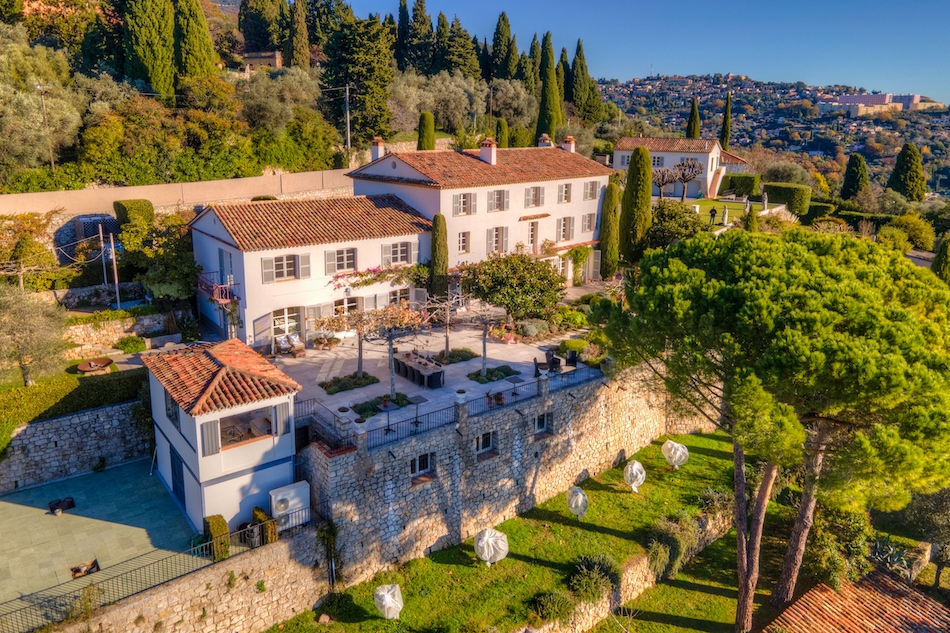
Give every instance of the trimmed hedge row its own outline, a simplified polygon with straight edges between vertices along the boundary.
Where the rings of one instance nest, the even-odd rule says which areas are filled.
[[[814,220],[818,218],[830,216],[834,213],[836,209],[835,205],[829,203],[811,202],[809,206],[807,215],[805,220],[807,224],[811,224]]]
[[[839,210],[835,215],[846,221],[853,229],[857,230],[859,223],[863,220],[869,220],[877,226],[883,226],[892,220],[896,216],[885,214],[873,214]]]
[[[268,544],[276,542],[279,538],[278,533],[278,526],[276,521],[262,507],[254,507],[252,510],[252,524],[259,525],[263,525],[262,536],[262,544]]]
[[[103,323],[107,322],[156,314],[160,311],[152,305],[140,305],[118,310],[109,310],[97,311],[87,316],[71,317],[66,321],[68,326],[87,324]]]
[[[113,208],[117,219],[120,226],[130,223],[141,223],[151,227],[154,223],[154,208],[152,204],[149,200],[141,199],[132,199],[130,200],[113,201]]]
[[[88,409],[136,400],[140,388],[146,381],[146,370],[142,368],[97,376],[81,376],[69,374],[57,379],[41,383],[34,387],[21,387],[0,391],[0,457],[4,453],[15,428],[25,423],[67,415]]]
[[[212,552],[212,561],[217,562],[227,559],[230,554],[230,533],[227,521],[220,515],[212,515],[204,518],[204,532],[211,544]]]
[[[763,187],[764,191],[768,196],[769,201],[785,204],[789,212],[801,218],[806,218],[808,214],[811,200],[811,188],[805,185],[801,185],[788,183],[766,183]]]
[[[761,178],[759,174],[730,174],[730,185],[737,196],[742,196],[759,195],[761,188]]]

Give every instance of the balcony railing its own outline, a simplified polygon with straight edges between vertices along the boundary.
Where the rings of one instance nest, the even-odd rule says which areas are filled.
[[[238,296],[234,293],[234,287],[238,284],[234,284],[232,279],[229,275],[228,283],[220,283],[220,276],[218,272],[204,272],[199,274],[198,281],[198,290],[208,296],[217,303],[222,304],[230,303],[238,300]]]

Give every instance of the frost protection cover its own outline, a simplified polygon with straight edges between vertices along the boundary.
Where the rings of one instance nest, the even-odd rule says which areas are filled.
[[[474,547],[477,557],[485,562],[489,567],[505,558],[509,551],[508,540],[505,534],[491,528],[486,528],[477,533],[474,540]]]
[[[633,492],[638,492],[638,488],[644,483],[646,476],[645,468],[643,466],[639,461],[631,461],[626,466],[624,470],[624,480],[631,487]]]
[[[586,495],[581,488],[574,486],[569,489],[567,495],[567,502],[569,510],[580,519],[586,515],[588,508],[588,500]]]
[[[398,619],[404,604],[399,585],[395,584],[377,586],[374,595],[374,603],[376,607],[386,619]]]
[[[687,462],[689,456],[688,449],[683,445],[668,439],[662,446],[662,453],[670,466],[672,466],[677,471],[679,467]]]

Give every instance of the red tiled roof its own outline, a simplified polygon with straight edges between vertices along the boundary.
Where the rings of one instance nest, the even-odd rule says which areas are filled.
[[[479,150],[464,150],[424,151],[387,154],[373,162],[347,174],[355,179],[373,180],[447,189],[549,181],[575,178],[609,176],[614,171],[577,153],[552,147],[534,148],[496,149],[496,165],[491,165],[481,160]],[[370,166],[396,158],[422,174],[422,178],[412,178],[370,174],[366,173]]]
[[[839,593],[823,584],[811,589],[789,607],[765,629],[763,633],[902,633],[906,632],[925,633],[945,633],[950,631],[950,609],[916,589],[882,571],[875,571],[852,584],[844,586]]]
[[[231,339],[225,342],[196,344],[181,350],[142,356],[144,364],[187,414],[196,416],[295,393],[302,389],[298,384],[252,349],[237,339]]]
[[[721,150],[720,164],[733,164],[742,165],[747,164],[747,161],[739,156],[725,150]]]
[[[241,251],[247,252],[333,243],[419,234],[431,231],[431,222],[394,194],[317,199],[286,200],[214,204],[210,206]]]
[[[632,137],[621,137],[614,145],[614,150],[627,151],[640,147],[645,147],[652,152],[710,153],[718,143],[719,140],[678,138],[654,138]]]

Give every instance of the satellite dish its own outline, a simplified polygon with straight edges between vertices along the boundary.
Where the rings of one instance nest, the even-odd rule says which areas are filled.
[[[378,586],[374,593],[374,604],[386,620],[398,619],[404,605],[399,584],[391,584]]]
[[[683,445],[668,439],[662,446],[661,451],[665,458],[668,464],[676,470],[682,465],[687,462],[689,455],[688,449]]]
[[[576,486],[572,486],[568,491],[567,496],[567,504],[570,511],[577,516],[579,520],[586,515],[589,505],[588,498],[582,489]]]
[[[624,470],[624,480],[632,489],[634,493],[638,492],[638,488],[643,484],[646,478],[646,471],[642,464],[638,461],[631,461],[626,466]]]
[[[487,566],[500,561],[506,557],[509,551],[508,540],[505,534],[491,528],[486,528],[477,533],[474,540],[474,547],[477,557],[486,562]]]

